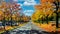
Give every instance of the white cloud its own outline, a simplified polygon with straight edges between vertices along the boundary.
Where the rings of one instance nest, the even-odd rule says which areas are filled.
[[[19,4],[20,6],[24,6],[20,3],[16,3]]]
[[[26,16],[31,16],[31,14],[25,13]]]
[[[33,10],[25,10],[24,13],[33,13]]]
[[[22,4],[25,5],[36,5],[36,1],[34,0],[27,0]]]
[[[25,10],[24,13],[25,15],[30,16],[32,15],[34,11],[32,10]]]
[[[17,1],[19,0],[12,0],[16,2]]]
[[[23,0],[12,0],[16,2],[17,1],[25,1]]]

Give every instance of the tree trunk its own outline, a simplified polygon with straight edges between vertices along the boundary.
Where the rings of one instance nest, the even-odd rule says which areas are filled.
[[[59,22],[58,17],[58,13],[56,13],[56,26],[58,29],[58,20]]]

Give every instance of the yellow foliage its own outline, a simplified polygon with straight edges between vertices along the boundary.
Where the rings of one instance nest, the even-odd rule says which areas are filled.
[[[44,16],[44,12],[41,10],[36,10],[34,14],[32,16],[32,20],[38,20],[38,19],[43,17]]]
[[[14,28],[10,26],[5,26],[5,27],[6,30],[10,30]]]
[[[60,28],[58,28],[57,31],[60,32]]]
[[[49,32],[50,32],[54,31],[55,33],[56,29],[56,26],[52,26],[51,24],[42,24],[41,27],[43,29]]]
[[[55,32],[56,30],[56,26],[54,26],[56,25],[52,26],[52,23],[49,22],[49,24],[43,23],[45,24],[37,23],[33,22],[33,24],[37,25],[38,27],[43,29],[44,30],[48,32],[53,32],[51,31]]]
[[[1,15],[4,14],[0,9],[0,13]]]
[[[54,12],[50,10],[48,11],[46,11],[45,14],[48,15],[52,14]]]
[[[39,18],[40,20],[43,16],[45,18],[48,14],[48,18],[51,17],[56,16],[56,12],[55,14],[54,11],[55,5],[54,7],[52,2],[54,2],[54,0],[41,0],[41,4],[36,6],[35,7],[36,11],[35,12],[32,16],[32,18],[31,16],[32,20],[36,20],[37,22]],[[46,24],[42,24],[36,23],[33,21],[34,23],[35,24],[39,27],[47,31],[48,32],[53,32],[51,31],[55,32],[56,30],[56,25],[52,26],[52,23]],[[60,10],[57,11],[60,12]],[[59,29],[59,31],[60,31],[60,30]]]
[[[48,14],[48,17],[51,17],[54,11],[50,8],[53,8],[52,5],[53,4],[47,3],[48,4],[44,3],[43,4],[36,6],[35,7],[36,11],[35,12],[32,16],[32,20],[37,20],[43,18],[45,18]]]
[[[4,13],[1,11],[0,12],[0,20],[3,20]]]
[[[12,16],[12,20],[16,20],[16,15],[13,14]]]

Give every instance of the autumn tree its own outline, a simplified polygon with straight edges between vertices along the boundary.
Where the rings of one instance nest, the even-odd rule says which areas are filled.
[[[18,14],[18,12],[17,14],[18,10],[20,10],[19,6],[20,8],[20,5],[16,3],[10,3],[2,2],[0,6],[0,21],[1,19],[3,23],[2,23],[4,27],[5,30],[5,26],[6,22],[11,23],[11,27],[14,19],[15,18],[11,17],[15,15]],[[16,17],[18,16],[14,16]],[[14,13],[15,11],[15,14]],[[20,17],[20,14],[19,15]],[[16,18],[15,19],[16,21]],[[13,14],[14,14],[14,15],[13,15]]]
[[[60,0],[48,0],[48,2],[52,3],[56,6],[55,9],[57,9],[53,12],[56,13],[56,26],[58,29],[58,25],[59,17],[59,10],[60,6],[59,8],[60,4]]]
[[[41,3],[44,3],[49,2],[55,5],[56,6],[55,9],[57,10],[53,11],[56,13],[56,25],[57,29],[58,27],[59,16],[59,10],[60,6],[59,8],[60,4],[60,0],[41,0]]]
[[[48,19],[46,19],[47,21],[50,20],[51,18],[54,17],[56,22],[56,26],[55,26],[55,23],[54,23],[54,27],[53,27],[51,22],[49,22],[48,24],[39,24],[40,22],[38,22],[38,25],[37,26],[39,25],[40,28],[41,28],[41,25],[42,25],[42,28],[46,30],[50,30],[51,29],[51,30],[53,29],[54,30],[56,31],[56,27],[58,28],[58,19],[60,18],[59,16],[60,16],[59,14],[60,14],[59,10],[60,11],[59,9],[60,9],[60,5],[59,4],[60,3],[60,0],[40,0],[41,1],[41,4],[40,5],[36,5],[35,8],[36,9],[35,12],[33,13],[33,15],[32,15],[32,21],[33,21],[33,23],[36,23],[37,24],[36,21],[42,21],[40,19],[42,19],[43,17]],[[49,23],[50,23],[50,26],[49,26]],[[40,17],[42,17],[40,18]],[[47,25],[45,26],[45,25]],[[51,28],[50,27],[51,26]],[[51,31],[51,32],[53,32]],[[50,19],[49,18],[50,18]],[[48,27],[47,27],[48,26]],[[45,27],[46,27],[46,28]],[[49,27],[49,28],[48,27]]]
[[[32,20],[33,20],[33,17],[35,17],[35,19],[41,19],[42,20],[42,23],[44,19],[47,21],[47,24],[49,19],[52,18],[54,12],[54,10],[53,10],[55,6],[54,7],[52,3],[48,2],[47,1],[45,2],[44,0],[44,3],[42,1],[40,5],[37,5],[35,6],[36,10],[35,10],[35,13],[32,15],[33,17],[32,17]],[[37,15],[35,16],[35,15]],[[47,2],[47,3],[46,2]],[[40,18],[39,18],[40,17]]]

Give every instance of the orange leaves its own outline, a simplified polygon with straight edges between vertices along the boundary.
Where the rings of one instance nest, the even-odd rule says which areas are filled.
[[[46,5],[46,3],[41,4],[43,8],[49,9],[47,8],[53,8],[53,7],[52,3],[49,3],[49,1]]]
[[[19,4],[16,3],[12,3],[12,4],[11,3],[2,2],[1,6],[0,6],[0,8],[3,8],[7,10],[7,9],[11,9],[10,12],[11,10],[15,10],[16,11],[16,10],[20,10],[21,8],[19,8],[20,6]],[[11,8],[12,8],[12,9]]]
[[[48,2],[52,2],[51,3],[55,1],[56,0],[48,0]]]
[[[0,9],[0,15],[3,14],[3,13]]]
[[[36,10],[37,10],[41,11],[38,13],[43,13],[43,11],[45,15],[49,15],[53,13],[53,4],[49,2],[46,1],[49,1],[47,0],[40,0],[48,3],[41,3],[41,5],[35,6]]]
[[[54,0],[41,0],[41,4],[37,6],[35,6],[36,12],[34,13],[32,18],[34,20],[35,19],[36,21],[33,21],[33,22],[36,22],[36,24],[39,27],[47,31],[47,32],[52,32],[52,31],[55,32],[56,31],[56,25],[52,26],[52,24],[50,23],[49,24],[39,24],[40,22],[37,24],[37,22],[36,21],[38,21],[38,19],[39,19],[39,21],[42,21],[40,20],[41,16],[42,18],[45,17],[46,19],[47,15],[48,15],[48,22],[50,19],[53,19],[56,18],[55,16],[56,16],[56,14],[54,14],[54,8],[56,7],[53,4],[52,2],[54,2]],[[57,10],[60,11],[60,10]],[[42,16],[44,16],[42,17]],[[39,18],[40,17],[40,18]],[[60,30],[59,31],[60,31]]]
[[[55,1],[56,0],[41,0],[41,3],[45,3],[50,2],[51,3]]]
[[[5,29],[8,30],[13,29],[13,27],[9,26],[5,26]]]
[[[41,5],[37,5],[34,7],[38,10],[41,10],[44,9],[42,10],[46,9],[50,9],[48,8],[52,9],[53,8],[53,4],[49,2],[47,3],[41,3]]]
[[[40,5],[36,5],[35,7],[36,11],[35,12],[32,16],[33,16],[32,19],[32,20],[36,20],[40,19],[40,21],[43,17],[44,20],[48,14],[48,17],[51,17],[53,12],[53,8],[51,3],[49,2],[47,3],[43,3]]]
[[[35,7],[37,10],[42,9],[42,6],[40,5],[35,5]]]
[[[59,1],[60,3],[60,0]]]
[[[12,13],[13,14],[17,16],[20,16],[20,13],[18,11],[20,8],[19,7],[21,6],[18,4],[17,3],[12,3],[12,4],[10,3],[3,2],[1,3],[0,8],[1,11],[0,11],[0,15],[2,15],[2,14],[5,15],[5,19],[10,19]],[[0,21],[2,17],[4,17],[4,16],[0,16]],[[2,13],[3,12],[3,13]],[[17,15],[16,14],[17,14]],[[13,15],[12,16],[13,16]]]
[[[54,12],[52,11],[46,11],[45,14],[48,15],[52,14]]]
[[[43,3],[47,2],[47,0],[41,0],[41,3]]]
[[[0,20],[2,20],[4,15],[4,14],[1,10],[0,12]]]
[[[6,2],[2,2],[1,7],[2,8],[6,8]]]
[[[46,24],[45,22],[44,24],[38,23],[33,22],[33,24],[37,25],[38,27],[43,29],[44,30],[48,32],[53,32],[51,31],[55,32],[56,30],[56,26],[54,26],[56,25],[52,26],[52,23]]]

